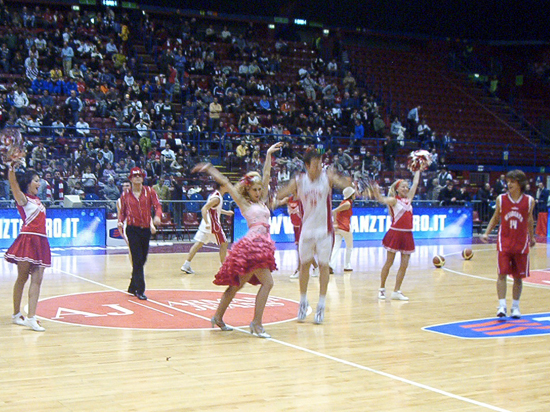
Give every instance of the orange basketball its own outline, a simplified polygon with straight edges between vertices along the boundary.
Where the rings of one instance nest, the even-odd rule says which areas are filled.
[[[473,251],[469,248],[467,248],[462,251],[462,257],[466,260],[468,260],[472,259],[473,255]]]
[[[445,259],[443,256],[439,255],[435,255],[433,258],[433,263],[435,267],[440,268],[445,265]]]

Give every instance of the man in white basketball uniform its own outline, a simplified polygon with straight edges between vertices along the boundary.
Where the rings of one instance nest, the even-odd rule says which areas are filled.
[[[291,194],[301,201],[303,210],[301,235],[299,240],[300,270],[300,306],[298,314],[298,322],[304,322],[308,308],[307,291],[310,266],[317,254],[320,276],[320,295],[313,323],[319,324],[323,322],[324,317],[325,301],[329,279],[329,262],[334,240],[334,232],[332,224],[332,186],[342,189],[350,186],[350,182],[330,169],[326,171],[322,169],[322,155],[314,149],[309,149],[304,156],[304,161],[307,173],[300,174],[290,181],[288,185],[280,190],[276,196],[279,200]]]
[[[191,262],[197,252],[207,243],[214,243],[220,247],[219,253],[221,264],[224,261],[227,253],[228,245],[227,239],[220,222],[220,215],[223,214],[231,216],[235,213],[232,211],[227,211],[223,209],[223,194],[226,193],[225,187],[221,187],[216,183],[213,184],[218,187],[208,196],[206,204],[201,209],[202,219],[194,238],[195,243],[190,250],[186,260],[181,268],[182,271],[191,274],[195,273],[191,267]]]

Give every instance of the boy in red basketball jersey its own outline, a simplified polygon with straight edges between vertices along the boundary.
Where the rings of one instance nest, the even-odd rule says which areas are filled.
[[[533,210],[535,202],[532,196],[524,194],[527,183],[527,176],[521,170],[511,170],[506,176],[508,191],[497,198],[495,211],[482,237],[482,241],[487,242],[489,235],[500,221],[497,241],[498,261],[498,270],[497,291],[499,302],[497,316],[501,318],[507,316],[506,297],[507,286],[506,281],[506,275],[513,276],[513,301],[511,313],[511,318],[518,319],[522,316],[519,309],[519,302],[522,290],[522,279],[529,276],[529,248],[535,246]]]

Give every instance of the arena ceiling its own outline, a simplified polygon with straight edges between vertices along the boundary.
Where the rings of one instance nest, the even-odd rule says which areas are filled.
[[[162,4],[173,7],[196,10],[207,10],[233,14],[286,17],[292,19],[298,18],[321,23],[327,26],[340,27],[361,28],[378,31],[385,31],[442,37],[493,40],[539,40],[546,41],[550,40],[550,32],[548,28],[548,16],[550,12],[550,1],[546,0],[475,0],[348,0],[326,1],[296,0],[247,1],[237,0],[212,0],[186,1],[164,0]],[[159,5],[158,0],[141,0],[140,3]]]

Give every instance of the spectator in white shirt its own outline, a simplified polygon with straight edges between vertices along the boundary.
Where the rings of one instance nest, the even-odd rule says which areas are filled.
[[[134,76],[133,78],[132,72],[128,71],[124,78],[124,83],[125,81],[126,86],[131,87],[132,87],[135,81]]]
[[[135,126],[138,131],[138,133],[140,136],[141,137],[147,137],[149,134],[148,129],[149,131],[148,127],[143,118],[140,118],[139,122]]]
[[[80,117],[78,122],[77,122],[75,126],[77,135],[80,137],[88,137],[90,133],[89,124],[85,121],[83,117]]]
[[[106,45],[106,57],[109,58],[113,55],[113,54],[118,53],[118,49],[116,45],[114,44],[112,40],[110,40]]]
[[[14,106],[18,116],[21,116],[26,110],[29,104],[29,102],[28,98],[26,94],[23,90],[21,86],[18,86],[16,92],[15,90],[13,94]]]

